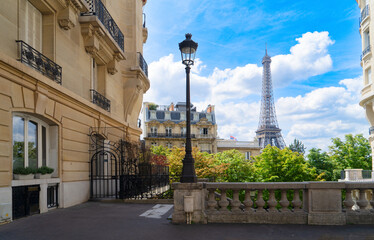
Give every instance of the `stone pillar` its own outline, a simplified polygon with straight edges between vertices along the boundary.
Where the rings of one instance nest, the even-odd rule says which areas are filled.
[[[172,215],[172,222],[176,224],[187,224],[187,215],[184,208],[184,202],[185,196],[193,196],[193,204],[192,223],[202,223],[206,224],[207,222],[204,212],[205,208],[205,200],[206,194],[205,183],[197,183],[172,183],[172,187],[174,191],[174,211]]]
[[[302,197],[307,198],[304,202],[307,202],[306,210],[308,211],[308,225],[346,225],[346,219],[345,215],[342,211],[342,198],[341,189],[345,188],[345,183],[335,182],[311,182],[306,185],[307,191],[305,191],[306,195]]]

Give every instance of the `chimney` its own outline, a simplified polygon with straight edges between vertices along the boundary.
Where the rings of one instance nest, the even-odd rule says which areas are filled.
[[[174,106],[173,102],[172,102],[169,107],[169,111],[174,111]]]

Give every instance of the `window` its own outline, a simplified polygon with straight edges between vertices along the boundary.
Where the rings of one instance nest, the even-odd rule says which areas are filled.
[[[151,136],[157,136],[157,127],[151,127]]]
[[[245,158],[246,160],[250,160],[251,152],[245,152]]]
[[[172,143],[168,142],[167,144],[166,142],[166,146],[169,148],[172,148],[173,147]]]
[[[172,128],[170,127],[166,127],[165,132],[166,130],[166,136],[170,136],[168,137],[172,136]]]
[[[13,168],[22,167],[28,167],[37,168],[43,166],[48,166],[57,169],[57,126],[50,126],[43,121],[32,116],[24,114],[15,114],[13,117]]]
[[[151,145],[153,146],[157,146],[158,145],[157,142],[152,142]]]
[[[94,58],[91,58],[92,65],[91,66],[91,89],[96,90],[97,90],[97,66],[96,62]]]
[[[365,77],[365,85],[368,84],[372,83],[371,76],[371,68],[369,68],[364,72],[366,72]]]
[[[201,128],[200,130],[200,134],[204,135],[208,135],[208,128]]]
[[[370,34],[369,30],[368,30],[364,32],[364,50],[370,46]]]
[[[38,51],[42,53],[42,13],[36,8],[27,0],[19,0],[20,14],[20,33],[21,39],[34,48]]]
[[[182,127],[181,130],[181,135],[184,136],[186,135],[186,127]]]

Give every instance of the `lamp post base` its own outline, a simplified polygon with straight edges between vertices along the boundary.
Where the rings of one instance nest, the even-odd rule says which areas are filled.
[[[182,183],[196,183],[197,181],[197,177],[195,173],[194,160],[191,154],[186,154],[185,158],[183,160],[183,164],[182,175],[180,181]]]

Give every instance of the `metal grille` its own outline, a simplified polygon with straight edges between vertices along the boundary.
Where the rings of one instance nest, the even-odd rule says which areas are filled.
[[[33,68],[54,81],[59,84],[61,85],[62,83],[62,68],[51,60],[23,41],[21,40],[17,40],[18,47],[19,51],[19,61]]]
[[[47,192],[47,207],[50,208],[57,207],[59,206],[58,197],[58,184],[55,185],[49,186],[48,185]]]
[[[169,183],[168,167],[155,165],[152,165],[150,161],[151,155],[150,151],[145,149],[144,145],[128,142],[121,139],[115,142],[106,140],[98,133],[102,130],[90,129],[90,136],[91,141],[90,148],[91,157],[90,172],[90,180],[91,184],[90,191],[91,199],[106,198],[118,198],[122,199],[131,198],[135,199],[144,198],[150,198],[167,190]]]
[[[92,99],[92,103],[96,104],[97,105],[107,111],[110,112],[111,107],[111,103],[110,100],[105,97],[99,93],[95,90],[91,89]]]
[[[147,63],[140,52],[138,52],[139,64],[140,67],[143,71],[148,78],[148,67]]]
[[[281,149],[285,148],[285,143],[283,138],[281,134],[281,130],[278,125],[276,114],[274,101],[273,96],[273,91],[271,73],[270,65],[271,63],[271,57],[267,53],[267,49],[262,61],[263,67],[262,94],[260,116],[258,129],[256,132],[260,147],[264,148],[268,145],[275,146]]]
[[[39,193],[40,189],[39,185],[32,185],[28,186],[23,186],[13,187],[12,190],[12,197],[13,219],[16,219],[30,215],[39,213],[40,212],[39,207]]]
[[[121,49],[124,51],[124,36],[123,34],[109,12],[104,5],[100,0],[86,0],[89,6],[89,12],[83,13],[80,15],[85,16],[96,15],[98,18],[105,27]]]

